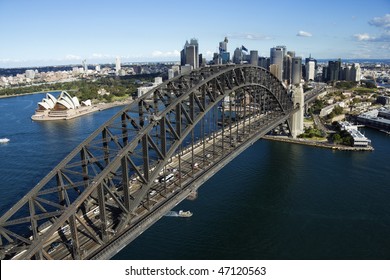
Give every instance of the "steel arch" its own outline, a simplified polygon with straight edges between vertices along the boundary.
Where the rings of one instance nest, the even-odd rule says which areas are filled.
[[[209,167],[220,165],[232,154],[261,134],[255,128],[264,127],[262,133],[288,118],[295,109],[288,93],[282,83],[265,69],[248,65],[205,67],[177,77],[162,84],[124,108],[93,133],[52,170],[24,197],[0,218],[0,235],[2,258],[51,259],[51,255],[46,251],[54,237],[64,240],[73,240],[68,247],[70,253],[68,257],[75,259],[93,258],[104,248],[124,236],[126,232],[140,224],[143,218],[177,198],[184,199],[183,191],[203,174],[196,175],[195,168],[194,151],[197,145],[203,145],[203,163],[208,155],[205,153],[207,141],[213,141],[214,145]],[[200,124],[211,118],[210,112],[216,109],[227,96],[239,101],[234,104],[237,116],[234,123],[231,117],[233,102],[228,102],[229,109],[222,103],[222,129],[216,127],[214,114],[213,126],[206,138]],[[179,175],[170,189],[164,181],[170,161],[178,159]],[[179,160],[185,161],[184,151],[190,149],[192,159],[184,164],[191,169],[185,176]],[[242,138],[242,144],[232,147],[232,131]],[[151,190],[166,199],[155,202],[151,196]],[[28,225],[31,230],[26,234],[20,230],[22,225]],[[200,140],[194,139],[199,128],[202,134]],[[225,110],[229,111],[228,124],[224,120]],[[225,144],[225,133],[230,133],[229,143]],[[91,242],[93,248],[82,249]],[[189,147],[184,143],[191,139]]]

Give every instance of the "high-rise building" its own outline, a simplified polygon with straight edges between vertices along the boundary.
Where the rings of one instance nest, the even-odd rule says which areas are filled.
[[[279,73],[279,65],[277,64],[271,64],[269,68],[269,70],[271,73],[272,74],[277,77],[279,76],[277,76]]]
[[[119,73],[119,72],[121,69],[121,63],[119,55],[117,58],[116,56],[115,66],[115,70],[118,75]]]
[[[306,81],[314,81],[316,73],[315,66],[315,61],[314,60],[310,60],[305,63],[306,68]]]
[[[360,64],[358,63],[353,63],[351,70],[351,80],[356,82],[360,82],[361,78],[361,71]]]
[[[292,64],[292,57],[288,54],[286,54],[283,59],[283,70],[284,68],[283,75],[283,80],[286,81],[287,84],[291,84],[291,80]]]
[[[278,72],[276,73],[276,77],[280,80],[282,80],[283,76],[282,77],[283,69],[283,60],[285,49],[284,49],[280,47],[274,47],[270,49],[270,62],[271,66],[273,64],[278,65]]]
[[[82,62],[84,70],[84,74],[85,72],[87,75],[88,70],[88,67],[85,58]]]
[[[288,55],[292,58],[295,57],[295,51],[288,51],[287,54]]]
[[[191,65],[194,69],[198,68],[199,66],[199,47],[197,39],[193,38],[190,41],[190,43],[186,42],[182,51],[181,52],[181,65],[183,66],[187,64]]]
[[[327,71],[328,71],[327,76],[327,80],[325,81],[336,81],[341,80],[342,73],[341,72],[341,59],[340,59],[336,61],[329,61]]]
[[[222,64],[225,64],[229,62],[230,60],[230,54],[227,50],[227,48],[228,40],[226,36],[224,40],[225,41],[220,42],[219,45],[219,53],[221,60]]]
[[[291,83],[294,85],[296,85],[300,83],[302,78],[302,58],[300,57],[293,57],[292,60],[292,79]]]
[[[241,52],[240,48],[236,48],[234,52],[233,59],[233,63],[238,64],[242,63],[241,62],[242,56],[242,50]]]
[[[270,58],[264,57],[260,57],[259,60],[259,64],[257,64],[261,67],[266,68],[264,69],[269,69],[270,63]]]
[[[250,64],[256,66],[258,66],[258,51],[256,50],[251,50],[250,53]]]

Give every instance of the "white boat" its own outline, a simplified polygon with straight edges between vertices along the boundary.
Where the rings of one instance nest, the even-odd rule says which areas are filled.
[[[10,139],[6,138],[0,138],[0,143],[7,143],[11,140]]]
[[[190,217],[194,214],[192,212],[188,211],[186,211],[180,210],[178,213],[180,217]]]

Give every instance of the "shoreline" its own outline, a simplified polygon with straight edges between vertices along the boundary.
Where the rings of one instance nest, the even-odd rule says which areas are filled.
[[[93,105],[89,108],[83,110],[83,108],[79,109],[75,114],[68,116],[51,116],[39,115],[35,114],[30,117],[34,121],[52,121],[65,120],[69,120],[83,116],[89,114],[97,112],[116,107],[130,104],[133,100],[131,99],[127,99],[123,101],[116,101],[108,103],[100,103]]]
[[[297,139],[289,138],[282,136],[275,136],[265,135],[262,139],[274,141],[276,141],[288,143],[297,144],[315,147],[324,148],[333,150],[348,151],[374,151],[374,149],[372,146],[366,147],[353,147],[334,144],[331,144],[327,142],[315,141],[308,140],[302,139]]]
[[[30,95],[38,94],[42,93],[43,94],[45,93],[60,92],[64,90],[48,90],[46,91],[42,91],[34,92],[24,93],[8,95],[0,95],[0,99],[10,98],[14,97]],[[70,91],[72,90],[67,90]]]

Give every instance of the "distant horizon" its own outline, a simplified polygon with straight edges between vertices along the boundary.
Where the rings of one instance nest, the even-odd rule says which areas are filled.
[[[325,5],[321,2],[302,0],[293,3],[287,0],[274,1],[248,0],[238,5],[228,0],[222,3],[218,1],[198,0],[195,6],[192,2],[177,0],[160,1],[156,0],[135,1],[115,0],[108,1],[97,0],[39,1],[20,0],[16,1],[0,1],[0,25],[4,27],[1,34],[4,39],[0,45],[0,68],[32,67],[56,65],[78,64],[85,58],[89,64],[114,62],[116,57],[121,57],[122,61],[143,62],[154,61],[179,60],[181,51],[186,41],[196,37],[199,42],[199,53],[209,60],[219,49],[219,43],[228,38],[227,50],[233,56],[234,49],[244,46],[249,50],[257,50],[259,56],[268,57],[272,47],[283,45],[301,57],[325,58],[334,57],[358,59],[375,59],[379,57],[390,60],[390,2],[386,0],[356,1],[352,3],[348,1],[328,0]]]
[[[332,61],[336,60],[341,59],[341,61],[356,61],[365,62],[363,61],[372,62],[376,61],[378,62],[382,61],[383,62],[390,62],[390,58],[344,58],[340,57],[334,58],[319,58],[311,57],[318,61],[323,62]],[[0,66],[0,69],[15,69],[34,68],[57,67],[69,67],[73,66],[74,67],[78,66],[82,67],[82,61],[79,63],[57,64],[45,65],[23,66],[5,67]],[[142,64],[140,65],[149,64],[159,64],[157,63],[166,64],[171,63],[173,64],[181,62],[178,60],[169,60],[165,61],[159,60],[154,61],[127,61],[121,62],[121,66],[130,66],[133,64]],[[115,65],[115,62],[100,62],[89,63],[87,61],[86,65],[90,66],[103,65]],[[306,59],[303,56],[302,59]]]

